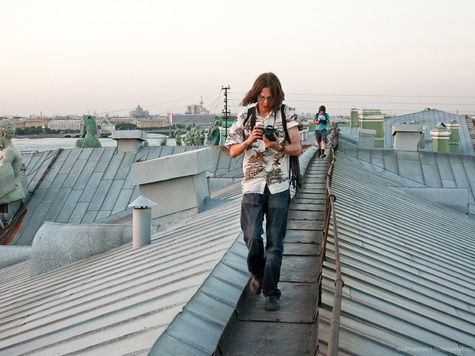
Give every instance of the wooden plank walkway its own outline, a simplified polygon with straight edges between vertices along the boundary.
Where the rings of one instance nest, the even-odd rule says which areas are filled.
[[[279,311],[271,312],[264,310],[265,299],[262,295],[254,296],[250,294],[247,287],[243,293],[233,316],[224,331],[218,345],[217,354],[233,355],[308,355],[313,351],[316,335],[317,307],[319,264],[325,205],[325,180],[328,162],[315,156],[307,168],[302,189],[294,198],[289,208],[288,227],[284,245],[284,253],[279,286],[282,292]]]

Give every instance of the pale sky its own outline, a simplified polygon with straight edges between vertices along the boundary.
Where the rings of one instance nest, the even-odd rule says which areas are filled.
[[[221,85],[230,85],[231,110],[236,113],[240,101],[260,73],[271,71],[279,76],[286,94],[286,102],[301,112],[315,112],[318,105],[325,104],[329,113],[346,114],[350,107],[379,108],[394,114],[421,110],[428,106],[454,112],[475,113],[475,0],[345,0],[241,1],[207,0],[198,1],[92,0],[0,0],[0,115],[54,115],[113,112],[124,115],[139,103],[152,113],[164,114],[170,111],[184,111],[186,104],[197,103],[201,95],[207,107],[218,112],[222,110]]]

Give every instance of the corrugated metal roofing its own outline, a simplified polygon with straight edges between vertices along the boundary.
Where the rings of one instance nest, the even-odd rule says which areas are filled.
[[[0,298],[2,305],[0,312],[0,354],[16,354],[31,353],[42,355],[80,353],[99,354],[146,354],[158,337],[195,293],[239,235],[240,200],[235,199],[218,209],[214,209],[198,215],[181,225],[154,236],[150,245],[133,250],[129,244],[34,278],[29,277],[29,261],[2,269],[0,275]]]
[[[138,186],[133,185],[130,172],[132,164],[138,160],[152,159],[196,149],[192,146],[153,146],[141,148],[137,153],[117,153],[115,147],[95,148],[79,148],[62,150],[33,195],[27,206],[28,211],[22,223],[23,229],[12,241],[11,245],[30,245],[38,229],[46,220],[55,222],[68,223],[90,223],[103,220],[111,216],[115,216],[127,210],[127,205],[138,197]],[[237,171],[236,166],[242,162],[242,158],[231,159],[227,152],[216,149],[213,156],[217,163],[210,171],[214,175],[225,174],[233,177],[233,172]],[[40,169],[34,174],[30,174],[30,186],[37,184],[39,179],[40,173],[44,172],[56,151],[47,151],[40,154],[35,155],[30,164],[34,173],[37,165],[41,162]]]
[[[475,213],[475,156],[471,155],[451,154],[428,152],[423,151],[417,152],[399,151],[391,149],[373,149],[350,147],[342,145],[340,151],[365,163],[370,163],[370,165],[365,165],[390,177],[399,181],[400,185],[412,187],[422,187],[465,188],[469,197],[470,211]]]
[[[435,109],[431,109],[396,117],[388,118],[383,121],[384,129],[384,147],[393,147],[392,126],[398,124],[411,121],[416,121],[420,122],[423,121],[423,125],[426,126],[425,135],[426,140],[431,140],[430,130],[433,130],[439,122],[447,123],[454,120],[459,124],[460,147],[460,152],[465,154],[472,155],[474,154],[470,133],[464,116],[458,115]]]
[[[154,345],[150,353],[152,355],[210,355],[215,349],[221,334],[235,309],[239,298],[249,277],[246,260],[247,256],[247,250],[241,234],[230,250],[226,254],[218,265],[184,309],[182,313],[178,314],[169,327],[160,337]],[[301,175],[305,174],[306,169],[316,151],[315,146],[305,151],[300,157],[300,167]],[[237,188],[239,184],[235,184],[216,193],[218,197],[226,197]],[[282,271],[284,276],[295,276],[295,270],[291,269]],[[296,220],[293,225],[302,225],[302,220]],[[296,229],[300,230],[301,226]]]
[[[243,241],[242,234],[233,245],[190,301],[170,324],[154,344],[149,355],[211,355],[215,349],[220,336],[233,312],[245,286],[250,276],[247,270],[247,248]]]
[[[130,244],[121,247],[34,278],[29,277],[29,261],[2,269],[0,275],[0,298],[2,302],[0,313],[0,353],[11,354],[33,353],[42,355],[79,353],[102,354],[146,354],[154,342],[191,298],[195,296],[183,314],[186,326],[197,331],[192,335],[182,334],[178,344],[184,346],[196,341],[195,347],[205,341],[206,347],[214,347],[224,326],[222,309],[231,314],[234,307],[229,304],[229,298],[237,300],[247,279],[247,274],[245,265],[246,249],[242,241],[235,241],[239,234],[240,192],[235,185],[217,192],[214,198],[223,198],[229,201],[226,205],[203,213],[154,237],[151,245],[132,251]],[[302,157],[301,168],[302,172],[316,149],[311,147]],[[171,328],[166,337],[174,334]],[[198,332],[198,326],[203,328]]]
[[[339,342],[340,352],[357,355],[436,354],[452,354],[467,355],[475,353],[475,222],[463,214],[437,207],[390,188],[385,178],[353,161],[344,154],[338,152],[331,191],[336,195],[336,209],[342,276],[344,283]],[[319,340],[322,353],[326,352],[335,278],[333,231],[331,226],[323,274],[323,306],[320,311]]]

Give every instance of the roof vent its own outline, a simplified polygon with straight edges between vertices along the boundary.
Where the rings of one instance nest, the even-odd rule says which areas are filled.
[[[143,131],[139,130],[117,130],[112,132],[112,139],[117,140],[117,149],[119,153],[126,152],[137,152],[139,148],[143,145],[147,138],[147,134]]]
[[[128,206],[133,208],[133,249],[139,248],[148,244],[150,244],[151,238],[151,207],[158,205],[151,200],[141,195],[138,198],[128,205]]]
[[[394,149],[398,150],[409,151],[418,151],[421,139],[422,126],[418,124],[404,124],[392,126],[392,134],[394,137]]]

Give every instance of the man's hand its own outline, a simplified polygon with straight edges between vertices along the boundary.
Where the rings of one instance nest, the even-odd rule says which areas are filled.
[[[256,140],[258,139],[262,139],[263,135],[263,131],[262,127],[255,126],[251,132],[251,133],[247,140],[246,140],[248,144],[250,144]]]
[[[234,144],[230,146],[230,154],[231,158],[234,158],[238,156],[244,152],[252,143],[258,139],[262,139],[263,135],[263,131],[262,127],[255,126],[250,135],[245,141],[239,144]]]
[[[271,148],[279,152],[282,150],[282,146],[279,141],[278,137],[274,133],[275,141],[270,141],[264,136],[263,135],[263,140],[266,147],[267,148]]]

